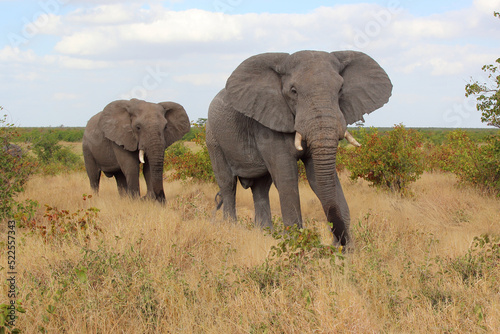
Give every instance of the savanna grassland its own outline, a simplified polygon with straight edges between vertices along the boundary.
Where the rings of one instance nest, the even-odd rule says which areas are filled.
[[[221,212],[214,213],[217,186],[213,183],[165,180],[166,204],[119,197],[114,180],[102,177],[100,195],[88,196],[90,188],[85,172],[78,170],[59,173],[32,175],[17,200],[32,199],[40,204],[32,220],[19,220],[16,232],[17,298],[25,313],[18,312],[16,327],[24,333],[400,333],[500,333],[500,199],[475,188],[458,184],[454,174],[442,172],[426,172],[410,186],[412,196],[404,196],[372,187],[365,180],[351,181],[346,170],[341,175],[342,186],[351,210],[351,230],[355,244],[354,251],[344,255],[328,245],[332,242],[320,203],[305,180],[300,185],[302,212],[308,233],[294,230],[287,234],[265,232],[252,226],[253,206],[250,190],[238,189],[237,206],[239,219],[237,223],[223,222]],[[280,221],[279,200],[274,186],[271,192],[271,204],[277,227]],[[7,240],[7,227],[0,227],[1,240]],[[3,284],[2,298],[6,299],[9,285]]]

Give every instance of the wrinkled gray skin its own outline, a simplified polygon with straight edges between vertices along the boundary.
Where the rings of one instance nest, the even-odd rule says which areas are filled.
[[[115,177],[120,195],[128,194],[135,197],[140,195],[139,182],[140,163],[139,156],[139,150],[144,150],[145,154],[143,170],[147,186],[147,197],[163,202],[166,200],[163,188],[163,162],[165,149],[174,142],[182,138],[190,129],[190,122],[185,110],[181,105],[173,102],[151,103],[135,99],[114,101],[107,105],[104,110],[91,118],[86,127],[83,138],[83,152],[85,165],[92,189],[98,193],[101,170],[108,177]]]
[[[302,51],[290,55],[286,53],[267,53],[254,56],[244,61],[230,76],[225,87],[213,100],[209,109],[207,125],[207,145],[222,199],[224,218],[236,220],[235,198],[237,179],[245,189],[250,187],[253,194],[256,225],[271,226],[271,213],[269,201],[269,190],[273,181],[279,193],[283,221],[286,226],[295,224],[302,228],[302,221],[298,188],[298,175],[297,160],[301,159],[305,163],[307,178],[311,187],[320,200],[328,221],[331,225],[336,244],[349,245],[349,210],[336,171],[336,155],[339,142],[344,136],[347,125],[363,119],[363,115],[379,108],[387,102],[391,94],[392,85],[385,71],[371,58],[363,53],[351,51],[332,52]],[[294,146],[295,132],[302,134],[302,152]]]

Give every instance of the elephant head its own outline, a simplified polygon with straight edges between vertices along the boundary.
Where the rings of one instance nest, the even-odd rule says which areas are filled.
[[[120,100],[112,102],[103,109],[99,125],[106,138],[128,151],[137,153],[137,160],[145,164],[144,173],[148,187],[148,196],[163,201],[165,197],[163,189],[163,162],[165,149],[174,142],[181,139],[183,135],[189,131],[190,127],[189,119],[183,107],[179,104],[172,102],[151,103],[136,99],[129,100]]]
[[[295,145],[298,150],[303,150],[302,144],[307,144],[306,156],[312,159],[316,183],[316,193],[321,202],[327,218],[333,225],[333,232],[342,245],[347,243],[348,208],[347,215],[339,205],[342,194],[336,173],[336,156],[339,140],[349,136],[346,130],[348,125],[363,119],[363,115],[372,112],[385,104],[391,95],[392,85],[385,71],[369,56],[361,52],[343,51],[329,53],[316,51],[301,51],[293,54],[281,53],[265,53],[248,58],[233,72],[226,84],[227,101],[234,109],[276,131],[286,133],[295,133]]]

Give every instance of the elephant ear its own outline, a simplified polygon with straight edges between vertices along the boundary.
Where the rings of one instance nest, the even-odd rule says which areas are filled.
[[[279,71],[280,66],[289,54],[285,53],[265,53],[250,57],[244,61],[236,68],[228,79],[226,85],[226,100],[233,108],[246,116],[254,119],[265,126],[276,131],[294,133],[294,115],[288,106],[282,94],[281,81],[281,75]]]
[[[164,135],[167,145],[169,146],[176,141],[182,138],[190,129],[190,123],[189,118],[183,106],[177,103],[173,102],[162,102],[158,104],[165,108],[165,117],[167,120],[167,126],[165,130]]]
[[[109,103],[103,110],[99,124],[101,129],[104,133],[105,137],[119,145],[124,147],[127,151],[136,151],[138,148],[138,142],[136,137],[133,132],[131,124],[131,116],[129,111],[131,107],[130,101],[123,100],[120,100]]]
[[[341,90],[339,98],[339,103],[347,124],[352,124],[360,120],[364,121],[363,115],[368,114],[384,105],[388,101],[392,91],[392,84],[387,74],[380,66],[377,62],[367,55],[361,52],[351,51],[339,51],[330,53],[339,60],[341,65],[340,74],[344,78],[344,83]]]

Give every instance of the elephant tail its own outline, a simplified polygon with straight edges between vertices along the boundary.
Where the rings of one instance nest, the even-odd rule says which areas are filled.
[[[223,202],[223,198],[220,191],[216,194],[215,198],[216,206],[216,211],[220,209],[222,206]]]

